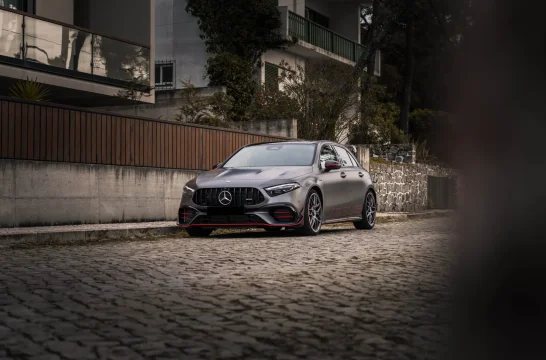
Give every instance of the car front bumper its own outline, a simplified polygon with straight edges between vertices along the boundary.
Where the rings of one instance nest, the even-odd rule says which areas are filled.
[[[298,212],[291,204],[277,204],[273,205],[268,205],[258,208],[247,209],[219,208],[200,208],[189,206],[182,206],[179,210],[177,225],[182,228],[198,227],[227,228],[254,228],[277,227],[284,227],[293,228],[303,226],[303,210]]]
[[[237,207],[225,206],[200,206],[195,203],[192,196],[188,195],[183,196],[179,209],[177,225],[182,228],[198,227],[221,228],[262,228],[277,227],[295,228],[303,226],[304,203],[307,194],[307,190],[300,188],[291,192],[270,198],[263,190],[264,201],[258,205]]]

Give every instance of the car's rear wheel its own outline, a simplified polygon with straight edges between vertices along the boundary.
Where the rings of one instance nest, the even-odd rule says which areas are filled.
[[[316,190],[311,190],[307,196],[305,209],[304,214],[304,223],[302,227],[295,230],[300,234],[306,236],[312,236],[317,235],[320,231],[322,224],[322,219],[323,213],[322,202]]]
[[[215,230],[211,228],[191,227],[191,228],[187,228],[186,231],[190,237],[207,237]]]
[[[377,203],[375,195],[372,191],[368,191],[366,195],[362,213],[362,220],[353,223],[356,229],[369,230],[373,228],[375,224],[376,219]]]

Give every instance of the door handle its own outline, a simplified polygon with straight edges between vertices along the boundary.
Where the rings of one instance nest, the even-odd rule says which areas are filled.
[[[360,171],[358,175],[362,178],[362,177],[365,175],[361,172]]]
[[[346,176],[347,175],[343,172],[340,173],[342,174],[340,174],[342,178],[345,178]]]

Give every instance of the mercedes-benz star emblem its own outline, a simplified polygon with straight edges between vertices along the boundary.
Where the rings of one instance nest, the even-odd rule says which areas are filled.
[[[228,191],[221,191],[218,197],[220,204],[221,204],[225,206],[229,205],[232,201],[232,194]]]

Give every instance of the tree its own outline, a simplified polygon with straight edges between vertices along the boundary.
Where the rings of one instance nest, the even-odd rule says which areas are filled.
[[[326,139],[340,142],[346,139],[349,130],[352,124],[357,121],[359,115],[358,84],[353,82],[353,87],[347,93],[341,93],[337,91],[346,78],[352,75],[353,70],[351,66],[332,60],[314,63],[308,63],[305,68],[299,65],[295,68],[290,67],[287,63],[281,61],[278,81],[262,86],[251,109],[251,116],[256,119],[276,119],[283,118],[294,119],[298,120],[298,138],[311,140]]]
[[[405,33],[406,42],[405,51],[405,60],[406,64],[402,92],[403,92],[401,109],[400,114],[400,129],[407,135],[409,131],[409,116],[411,99],[412,85],[415,68],[415,63],[414,44],[415,32],[414,21],[416,9],[416,0],[406,0],[407,6],[407,11],[406,15],[407,19]]]
[[[233,110],[229,117],[235,120],[245,120],[248,116],[247,112],[257,88],[254,78],[256,71],[260,65],[261,56],[268,50],[283,48],[291,44],[280,35],[281,20],[277,0],[188,0],[186,10],[190,14],[198,18],[198,24],[208,52],[213,55],[207,61],[206,70],[211,86],[226,86],[227,95],[233,98]]]
[[[232,106],[232,99],[223,92],[216,93],[211,96],[203,96],[199,94],[199,90],[189,81],[182,81],[184,87],[181,91],[184,104],[179,109],[175,117],[175,121],[204,125],[219,127],[230,128],[234,128],[234,123],[229,120],[229,116]]]

